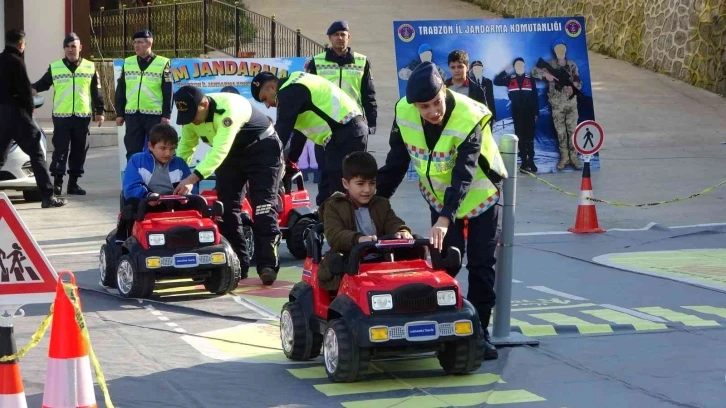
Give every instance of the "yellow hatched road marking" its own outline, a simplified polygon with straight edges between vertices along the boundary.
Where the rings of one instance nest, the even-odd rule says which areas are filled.
[[[315,388],[327,396],[374,393],[401,390],[411,390],[419,388],[436,388],[457,387],[480,386],[488,385],[496,383],[500,380],[500,376],[495,374],[485,373],[483,374],[475,374],[467,376],[442,376],[422,378],[412,378],[390,379],[357,382],[355,383],[334,383],[313,385]]]
[[[630,315],[619,311],[608,309],[600,309],[596,310],[585,310],[580,312],[594,316],[600,319],[608,321],[617,324],[631,324],[637,330],[664,330],[668,328],[665,324],[653,322]]]
[[[523,335],[528,336],[546,336],[557,335],[557,333],[552,325],[534,325],[524,321],[517,320],[512,318],[510,321],[511,326],[519,326],[520,329]]]
[[[694,311],[706,314],[711,314],[716,315],[725,319],[726,319],[726,308],[721,308],[710,306],[683,306],[684,309],[694,310]]]
[[[456,394],[434,395],[413,396],[405,398],[398,398],[376,399],[341,403],[345,408],[368,408],[372,407],[379,408],[443,408],[452,406],[463,407],[467,406],[494,405],[546,401],[546,399],[525,390],[506,390],[502,391],[489,391],[478,393],[466,393]]]
[[[718,322],[711,320],[704,320],[697,316],[682,313],[659,307],[642,307],[640,308],[636,308],[636,310],[655,316],[663,318],[673,322],[680,322],[688,326],[698,327],[709,326],[721,326]]]
[[[556,325],[572,325],[576,326],[581,334],[612,333],[613,331],[609,324],[595,324],[570,316],[559,313],[540,313],[538,314],[528,314],[530,316],[550,322]]]
[[[539,307],[517,308],[512,308],[511,310],[512,312],[519,311],[534,311],[545,310],[564,309],[575,308],[588,307],[597,306],[592,303],[583,303],[581,304],[568,305],[560,306],[549,306]]]

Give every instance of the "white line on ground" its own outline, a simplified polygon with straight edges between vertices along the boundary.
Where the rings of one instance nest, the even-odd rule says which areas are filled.
[[[238,295],[230,294],[233,298],[235,302],[245,307],[254,311],[263,316],[263,320],[278,320],[279,316],[274,312],[263,307],[247,299],[242,298]]]
[[[515,283],[521,283],[523,282],[515,279],[512,279],[512,282]]]
[[[631,315],[636,317],[654,322],[663,323],[667,323],[667,321],[657,317],[640,312],[626,308],[613,305],[609,304],[600,304],[601,307],[617,311]]]
[[[529,289],[531,289],[542,292],[573,300],[580,301],[588,300],[588,299],[558,291],[548,288],[544,286],[528,286]]]
[[[163,316],[162,312],[155,309],[153,305],[148,304],[143,307],[161,321],[166,322],[166,325],[173,328],[175,332],[180,333],[188,333],[185,329],[178,327],[178,323],[171,322],[169,317]],[[139,302],[143,304],[143,302],[141,299],[137,299]]]
[[[67,252],[49,253],[45,253],[45,257],[60,256],[83,255],[90,254],[98,254],[100,250],[101,249],[97,250],[80,251],[76,252]]]

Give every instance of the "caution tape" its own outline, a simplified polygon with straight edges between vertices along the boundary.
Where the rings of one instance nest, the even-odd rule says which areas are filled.
[[[522,169],[521,171],[557,191],[570,196],[620,207],[650,207],[664,204],[668,204],[695,198],[708,193],[717,188],[726,185],[726,180],[706,188],[698,192],[685,197],[677,197],[673,199],[663,201],[638,204],[634,204],[610,200],[599,199],[592,197],[582,197],[578,194],[567,191],[542,178],[541,178],[530,172]]]
[[[81,330],[81,332],[88,344],[89,353],[89,357],[95,373],[97,381],[104,395],[104,399],[106,407],[111,408],[115,407],[112,403],[106,382],[99,362],[92,347],[89,333],[86,326],[85,319],[78,303],[79,299],[75,297],[74,286],[69,283],[63,283],[65,293],[70,300],[74,308],[76,320]],[[23,347],[16,353],[12,355],[0,357],[0,362],[6,362],[22,358],[43,339],[52,320],[54,303],[50,307],[49,314],[45,317],[27,345]]]

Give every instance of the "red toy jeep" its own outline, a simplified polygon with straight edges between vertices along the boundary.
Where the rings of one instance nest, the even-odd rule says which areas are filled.
[[[307,360],[319,356],[322,348],[327,375],[333,382],[353,382],[366,373],[369,360],[373,358],[435,351],[442,368],[449,374],[464,374],[480,369],[484,356],[484,335],[477,312],[471,303],[462,297],[457,281],[443,270],[448,266],[461,265],[461,256],[458,248],[450,248],[446,260],[430,244],[428,239],[401,240],[394,236],[382,236],[378,242],[367,242],[356,245],[345,262],[342,254],[328,254],[331,273],[343,275],[339,290],[333,293],[319,287],[317,271],[322,258],[322,224],[317,224],[308,236],[309,256],[304,263],[302,280],[293,287],[289,295],[289,301],[282,308],[280,322],[282,348],[288,358],[294,360]],[[429,248],[433,265],[427,263],[425,253],[413,260],[394,260],[397,248]],[[385,261],[372,263],[361,263],[361,257],[372,253],[383,254]]]
[[[213,218],[223,212],[222,203],[215,203],[212,211],[204,198],[198,195],[182,196],[161,196],[157,198],[147,198],[140,203],[136,214],[132,214],[129,208],[124,208],[119,216],[136,219],[128,240],[121,244],[116,242],[116,228],[108,234],[100,252],[100,276],[102,285],[117,288],[122,297],[147,298],[152,294],[156,281],[188,277],[202,282],[207,290],[215,294],[224,294],[233,291],[241,278],[240,263],[231,246],[221,235]],[[148,203],[153,200],[167,206],[164,212],[147,212]],[[177,211],[167,208],[185,202],[183,209]]]
[[[317,215],[311,208],[309,195],[304,186],[301,172],[297,169],[286,169],[280,188],[279,195],[280,205],[278,217],[278,225],[283,237],[286,241],[289,252],[298,259],[304,259],[306,255],[305,236],[306,232],[318,222]],[[254,257],[254,238],[251,226],[253,222],[253,210],[248,199],[245,197],[242,204],[243,229],[250,259]],[[216,190],[205,190],[201,194],[209,203],[217,202]],[[293,190],[293,183],[296,183],[296,190]]]

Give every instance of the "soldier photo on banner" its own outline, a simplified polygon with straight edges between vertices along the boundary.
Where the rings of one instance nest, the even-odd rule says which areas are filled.
[[[493,85],[493,101],[486,101],[493,115],[493,132],[496,140],[503,134],[516,134],[520,140],[518,166],[523,170],[538,173],[574,171],[582,168],[583,158],[576,152],[572,143],[572,135],[578,123],[594,119],[584,17],[559,17],[489,20],[465,20],[393,21],[399,96],[405,95],[408,69],[424,60],[433,61],[445,81],[453,77],[445,58],[453,51],[462,50],[468,55],[469,62],[468,79],[486,90]],[[600,168],[600,154],[594,154],[590,164],[592,171]],[[416,179],[415,172],[409,171],[408,180]]]

